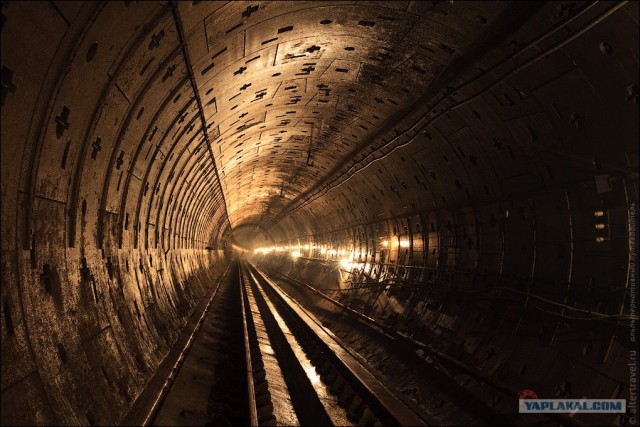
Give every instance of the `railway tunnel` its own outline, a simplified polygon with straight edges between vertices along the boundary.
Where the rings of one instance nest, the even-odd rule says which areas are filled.
[[[272,277],[302,284],[337,303],[327,303],[289,290],[293,299],[340,325],[334,332],[345,340],[363,325],[344,314],[346,309],[422,346],[422,363],[434,365],[451,393],[428,392],[414,381],[432,381],[418,363],[400,371],[392,349],[380,350],[366,338],[356,352],[365,360],[388,351],[376,368],[387,385],[431,415],[433,424],[491,424],[493,410],[522,425],[530,422],[518,414],[518,391],[530,391],[541,398],[627,399],[626,413],[582,414],[541,424],[636,425],[636,235],[638,188],[638,15],[638,2],[473,2],[455,1],[230,1],[56,1],[2,2],[1,52],[2,256],[2,425],[111,425],[132,423],[146,396],[155,396],[198,319],[234,268],[235,259],[244,258]],[[482,418],[464,415],[465,400],[451,403],[456,394],[484,410]],[[495,386],[507,384],[516,393],[510,396]]]

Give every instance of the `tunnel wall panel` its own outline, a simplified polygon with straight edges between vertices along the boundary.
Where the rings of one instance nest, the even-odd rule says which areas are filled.
[[[197,305],[207,296],[228,265],[218,247],[217,237],[209,220],[224,232],[226,213],[224,206],[215,213],[209,208],[195,216],[192,209],[221,203],[218,179],[209,179],[210,197],[203,196],[166,224],[171,230],[182,217],[190,218],[177,241],[165,244],[162,249],[149,244],[155,232],[145,235],[143,249],[136,249],[134,232],[147,225],[137,213],[148,192],[171,180],[165,175],[157,178],[146,158],[149,145],[155,148],[164,135],[173,142],[170,123],[188,135],[181,118],[193,95],[192,87],[183,80],[186,73],[171,12],[159,3],[108,2],[97,6],[60,4],[61,15],[50,3],[26,2],[3,6],[3,82],[6,67],[13,71],[15,90],[3,94],[2,161],[3,236],[2,265],[2,424],[116,424],[123,419],[187,324]],[[160,195],[160,206],[176,204],[172,181],[170,190]],[[4,38],[8,33],[19,43],[32,43],[8,51]],[[178,137],[178,146],[186,146],[190,139]],[[19,32],[37,27],[28,38]],[[29,56],[29,61],[15,55],[21,51]]]

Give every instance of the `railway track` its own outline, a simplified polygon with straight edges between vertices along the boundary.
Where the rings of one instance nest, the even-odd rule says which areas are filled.
[[[417,425],[438,424],[434,418],[406,399],[393,393],[373,372],[366,361],[322,324],[315,316],[287,294],[280,285],[254,266],[240,260],[218,285],[171,373],[143,425],[382,425]],[[306,284],[287,277],[287,281],[334,303],[346,313],[378,333],[394,339],[407,353],[430,350],[381,324],[346,307]],[[429,355],[511,395],[515,394],[511,387],[495,383],[489,378],[438,353]],[[516,421],[504,415],[494,413],[478,404],[472,419],[490,419],[506,424]],[[549,414],[550,419],[563,425],[582,425],[561,414]],[[455,381],[436,375],[445,385]],[[469,398],[462,403],[471,404]]]
[[[256,414],[252,422],[258,425],[427,425],[422,417],[399,399],[364,366],[339,339],[326,329],[309,313],[288,296],[278,285],[258,270],[247,264],[243,264],[240,269],[244,320],[247,335],[245,352],[249,377],[248,385],[251,413]]]
[[[245,262],[239,262],[219,286],[200,322],[201,328],[192,334],[192,345],[188,346],[180,357],[182,364],[168,379],[167,392],[161,395],[144,425],[390,425],[426,425],[425,418],[397,397],[336,337],[312,315],[293,300],[274,282],[261,272]]]
[[[351,319],[348,329],[352,330],[354,326],[353,321],[361,326],[367,339],[371,339],[375,336],[383,337],[385,341],[393,341],[393,348],[411,356],[419,364],[414,364],[416,370],[421,363],[423,369],[429,367],[428,379],[430,385],[437,385],[437,393],[445,392],[449,395],[441,397],[459,405],[458,410],[468,411],[472,420],[486,420],[483,422],[498,425],[543,425],[549,422],[560,425],[575,426],[583,426],[582,422],[564,414],[551,413],[547,414],[531,414],[521,415],[496,410],[458,383],[452,375],[450,370],[456,370],[492,388],[502,394],[515,403],[521,390],[511,385],[494,379],[480,371],[440,352],[431,348],[426,344],[415,340],[391,327],[345,305],[307,283],[300,281],[281,273],[276,273],[277,279],[282,283],[291,285],[298,292],[307,293],[326,300],[338,308],[341,315]],[[425,415],[431,425],[441,424],[429,415]],[[286,286],[285,289],[292,289]]]

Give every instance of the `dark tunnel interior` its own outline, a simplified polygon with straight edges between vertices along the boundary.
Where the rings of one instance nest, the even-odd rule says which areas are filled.
[[[427,343],[495,379],[550,397],[630,398],[630,355],[635,347],[635,230],[638,195],[639,87],[638,2],[474,2],[450,1],[175,1],[3,1],[1,11],[2,317],[2,424],[76,425],[121,423],[231,262],[239,256],[322,289],[331,289],[353,308]],[[586,424],[629,425],[634,414],[581,416]],[[477,382],[468,388],[498,405],[499,396]]]

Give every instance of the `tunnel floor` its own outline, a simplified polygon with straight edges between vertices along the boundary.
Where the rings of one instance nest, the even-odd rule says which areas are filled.
[[[362,418],[362,410],[356,416],[349,412],[352,408],[340,402],[345,385],[336,386],[336,379],[328,379],[321,364],[305,369],[310,378],[321,378],[326,382],[322,389],[326,399],[335,399],[334,415],[328,418],[313,413],[306,398],[297,406],[293,405],[292,384],[283,378],[277,379],[270,374],[271,383],[264,379],[264,370],[276,369],[280,376],[292,366],[278,353],[283,345],[274,342],[273,333],[267,333],[267,321],[260,320],[252,327],[258,315],[262,320],[269,310],[278,312],[271,301],[268,309],[264,302],[251,307],[249,302],[255,299],[258,287],[250,291],[247,273],[241,273],[241,262],[236,261],[229,268],[216,287],[206,312],[201,314],[202,321],[187,329],[186,335],[192,334],[192,341],[183,336],[176,344],[176,349],[185,346],[180,355],[174,351],[166,360],[170,364],[177,360],[161,388],[156,380],[150,396],[140,398],[133,410],[125,419],[125,424],[160,425],[252,425],[250,407],[256,400],[250,397],[247,380],[262,382],[258,400],[262,399],[261,416],[256,425],[381,425],[379,420]],[[278,271],[268,271],[269,278],[310,314],[317,318],[318,325],[336,335],[340,344],[349,352],[406,406],[404,410],[416,414],[423,425],[557,425],[558,421],[540,415],[516,413],[517,395],[506,396],[498,390],[487,396],[477,379],[435,359],[425,358],[423,354],[382,329],[373,327],[344,311],[336,311],[334,306],[312,289]],[[250,358],[260,360],[258,368],[248,370],[244,342],[248,337],[242,322],[259,331],[257,338],[263,350],[267,349],[267,356],[260,356],[258,350],[252,351]],[[294,359],[305,358],[303,351],[299,349]],[[245,307],[254,314],[244,319]],[[267,302],[272,297],[260,296]],[[167,368],[158,370],[167,375]],[[344,407],[345,413],[340,413],[339,407]],[[287,316],[281,311],[276,316]]]

